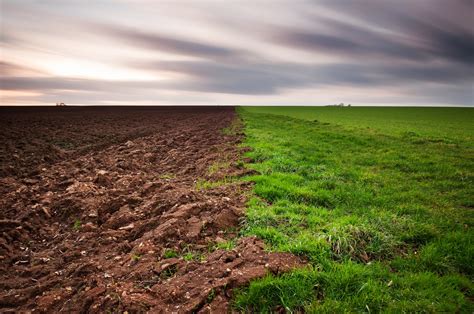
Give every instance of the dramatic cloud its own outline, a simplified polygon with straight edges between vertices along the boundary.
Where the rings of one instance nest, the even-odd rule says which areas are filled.
[[[52,104],[58,101],[74,104],[276,104],[323,105],[341,101],[364,105],[461,105],[474,106],[473,84],[474,80],[474,31],[471,20],[474,13],[474,4],[470,1],[359,1],[243,2],[222,3],[218,1],[154,2],[135,0],[98,0],[86,5],[79,1],[59,1],[5,0],[2,19],[0,78],[3,104]]]
[[[388,36],[365,29],[331,20],[325,20],[326,24],[331,28],[331,33],[319,33],[311,30],[289,29],[276,29],[273,39],[276,43],[283,44],[296,49],[305,49],[315,52],[320,52],[320,51],[339,54],[346,57],[368,58],[381,57],[394,58],[419,61],[430,57],[425,48],[415,43],[409,43],[398,36]]]
[[[133,45],[155,50],[167,52],[178,55],[215,59],[226,58],[234,58],[244,54],[242,51],[236,50],[196,41],[174,38],[157,33],[145,32],[134,29],[123,27],[115,27],[104,25],[98,25],[92,29],[99,32],[103,32],[105,36],[109,36]]]

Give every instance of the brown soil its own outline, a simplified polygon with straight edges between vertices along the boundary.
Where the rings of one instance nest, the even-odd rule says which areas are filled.
[[[1,109],[0,139],[6,148],[1,154],[0,194],[0,311],[79,312],[212,312],[228,312],[232,290],[268,273],[279,273],[304,264],[302,260],[289,254],[265,252],[263,242],[254,238],[239,238],[233,250],[216,249],[216,244],[235,239],[250,184],[226,178],[237,178],[247,173],[239,161],[242,151],[238,149],[242,134],[221,131],[237,119],[233,108],[202,107],[198,108],[67,108]],[[214,184],[212,188],[201,184],[205,180],[215,182],[224,180],[227,184]]]

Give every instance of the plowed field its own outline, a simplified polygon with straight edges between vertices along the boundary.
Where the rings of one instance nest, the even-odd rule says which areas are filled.
[[[242,167],[240,142],[242,138],[234,108],[227,107],[79,108],[0,108],[0,194],[0,311],[79,312],[203,312],[228,310],[232,290],[268,273],[278,273],[302,264],[301,260],[286,253],[268,253],[264,249],[263,243],[255,238],[236,238],[250,184],[237,179],[249,171]]]

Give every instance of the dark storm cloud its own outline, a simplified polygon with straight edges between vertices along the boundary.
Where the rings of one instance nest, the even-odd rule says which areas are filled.
[[[168,36],[153,32],[147,32],[131,28],[118,26],[94,24],[89,26],[95,31],[101,32],[118,40],[126,42],[132,45],[146,48],[154,50],[172,53],[180,55],[209,58],[226,58],[242,56],[245,54],[243,51],[219,46],[196,40],[191,40],[179,39],[172,36]]]

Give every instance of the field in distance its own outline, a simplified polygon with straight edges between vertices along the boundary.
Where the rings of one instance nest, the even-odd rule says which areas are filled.
[[[474,150],[472,144],[474,120],[474,108],[431,108],[239,107],[239,113],[245,124],[246,144],[253,149],[247,155],[252,161],[248,166],[260,173],[247,179],[255,182],[253,196],[248,204],[247,215],[243,233],[263,238],[272,250],[292,252],[308,259],[311,266],[279,277],[271,276],[254,282],[235,296],[235,307],[243,311],[264,311],[349,312],[473,312],[473,263],[474,258],[473,207]]]
[[[394,134],[399,135],[405,133],[415,135],[437,137],[447,137],[460,138],[466,140],[471,140],[474,133],[474,108],[459,108],[433,107],[429,108],[415,107],[297,107],[279,106],[277,107],[246,107],[246,111],[257,113],[265,113],[283,115],[306,120],[315,120],[339,125],[349,128],[354,128],[370,130],[387,134]]]

